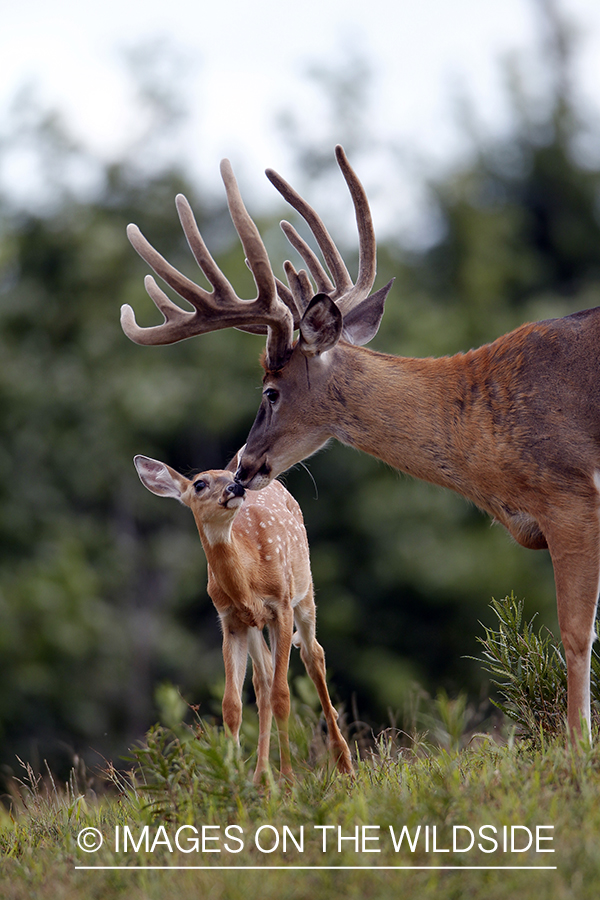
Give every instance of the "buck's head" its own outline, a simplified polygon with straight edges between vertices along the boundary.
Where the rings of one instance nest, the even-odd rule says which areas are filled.
[[[344,316],[338,304],[326,293],[319,293],[312,298],[299,324],[299,337],[282,368],[274,369],[265,364],[261,404],[244,448],[235,478],[246,487],[258,491],[285,470],[316,452],[335,436],[336,373],[340,371],[345,345],[364,345],[376,334],[391,284],[356,304],[348,315]]]
[[[359,267],[355,284],[352,280],[341,256],[318,215],[277,173],[267,169],[267,176],[283,196],[307,222],[322,253],[328,272],[301,236],[287,221],[280,224],[285,234],[308,268],[297,271],[289,261],[284,264],[288,285],[275,278],[260,234],[245,208],[228,160],[221,167],[231,216],[242,243],[259,292],[254,301],[240,300],[208,252],[186,199],[180,194],[176,202],[181,223],[194,256],[214,290],[207,292],[177,271],[150,245],[135,226],[130,225],[127,233],[134,247],[163,280],[194,306],[194,312],[187,312],[172,302],[149,275],[146,279],[146,289],[165,318],[163,325],[139,328],[131,306],[122,306],[121,323],[126,335],[139,344],[167,344],[210,331],[231,327],[267,335],[263,397],[236,475],[237,482],[259,490],[287,468],[315,452],[334,435],[331,408],[331,387],[337,359],[346,344],[363,345],[377,332],[391,283],[370,296],[376,272],[376,244],[368,202],[363,188],[338,145],[335,156],[352,195],[359,235]]]
[[[176,499],[191,509],[201,535],[211,544],[224,540],[228,540],[232,523],[245,500],[245,489],[234,480],[233,472],[226,470],[209,470],[188,479],[166,464],[148,457],[137,455],[133,460],[141,481],[147,489],[156,495]]]

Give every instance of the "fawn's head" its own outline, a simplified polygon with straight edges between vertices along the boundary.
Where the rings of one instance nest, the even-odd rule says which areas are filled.
[[[245,489],[234,480],[233,472],[226,470],[209,470],[196,475],[189,479],[164,463],[138,454],[133,460],[141,481],[148,490],[159,496],[174,498],[190,508],[200,531],[213,544],[217,538],[227,539],[231,525],[245,498]]]

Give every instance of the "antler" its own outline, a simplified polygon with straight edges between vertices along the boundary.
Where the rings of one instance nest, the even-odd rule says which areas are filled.
[[[318,292],[326,293],[336,302],[343,316],[347,316],[369,293],[375,280],[376,268],[376,242],[368,200],[363,187],[349,163],[342,147],[338,145],[335,149],[336,159],[349,188],[354,205],[359,236],[359,268],[356,284],[353,283],[341,255],[318,214],[280,175],[271,169],[266,170],[267,177],[286,200],[307,222],[321,250],[331,276],[327,274],[317,257],[291,224],[284,221],[281,226],[287,238],[303,259],[316,284]],[[303,312],[314,293],[304,269],[297,272],[290,262],[285,262],[285,268],[290,291],[297,306]],[[278,282],[279,292],[289,305],[289,300],[284,293],[285,287]]]
[[[132,224],[128,226],[127,233],[132,246],[163,280],[194,307],[194,312],[185,311],[170,300],[151,276],[146,276],[145,285],[147,292],[166,320],[161,325],[144,328],[137,325],[133,309],[127,304],[121,307],[121,324],[124,332],[135,343],[148,345],[173,343],[192,336],[231,327],[255,333],[267,333],[267,360],[270,369],[282,368],[291,352],[294,326],[294,299],[289,290],[275,281],[266,250],[256,226],[245,208],[229,160],[222,160],[221,173],[225,186],[231,218],[241,241],[258,290],[255,300],[244,300],[239,297],[210,254],[201,235],[188,202],[181,193],[175,200],[182,227],[195,259],[213,288],[212,292],[207,291],[187,278],[163,258],[142,235],[138,227]],[[278,297],[278,286],[284,298]]]
[[[187,278],[161,256],[134,225],[129,225],[127,231],[130,242],[140,255],[168,285],[193,306],[194,312],[183,310],[167,296],[152,276],[145,276],[146,290],[165,318],[160,326],[138,327],[132,307],[126,304],[121,308],[121,324],[126,335],[137,344],[170,344],[192,336],[231,327],[254,333],[267,334],[266,362],[270,370],[282,369],[293,350],[293,334],[315,292],[312,282],[304,269],[297,271],[289,260],[284,263],[288,286],[274,277],[265,247],[255,224],[246,210],[229,161],[223,159],[221,167],[231,218],[244,248],[258,291],[255,300],[244,300],[239,297],[208,251],[186,198],[180,194],[176,199],[178,215],[192,253],[213,289],[211,293]],[[356,343],[366,343],[376,331],[383,312],[383,303],[392,283],[369,297],[376,273],[376,243],[367,197],[341,146],[335,148],[337,161],[351,193],[359,234],[359,268],[356,284],[352,280],[342,258],[317,212],[274,170],[267,170],[267,176],[284,198],[307,222],[323,255],[329,274],[305,241],[288,221],[280,224],[291,245],[299,252],[313,278],[318,293],[326,293],[337,305],[344,318],[344,336]]]

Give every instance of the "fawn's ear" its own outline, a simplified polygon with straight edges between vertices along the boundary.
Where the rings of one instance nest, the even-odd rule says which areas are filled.
[[[157,495],[176,499],[181,501],[183,492],[189,484],[188,480],[164,463],[138,454],[134,459],[135,466],[141,481],[148,490]]]

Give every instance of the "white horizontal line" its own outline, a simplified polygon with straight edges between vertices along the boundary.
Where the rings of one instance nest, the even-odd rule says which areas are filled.
[[[457,871],[474,870],[488,871],[497,870],[538,870],[543,871],[556,870],[557,866],[462,866],[402,866],[286,866],[275,866],[265,865],[247,866],[243,865],[227,866],[210,865],[206,866],[189,866],[167,865],[163,866],[125,865],[107,865],[85,866],[81,865],[73,867],[78,870],[210,870],[226,870],[230,871],[241,870],[255,870],[259,871],[268,870],[309,870],[313,871],[324,870],[365,870],[372,871],[395,870],[453,870]]]

